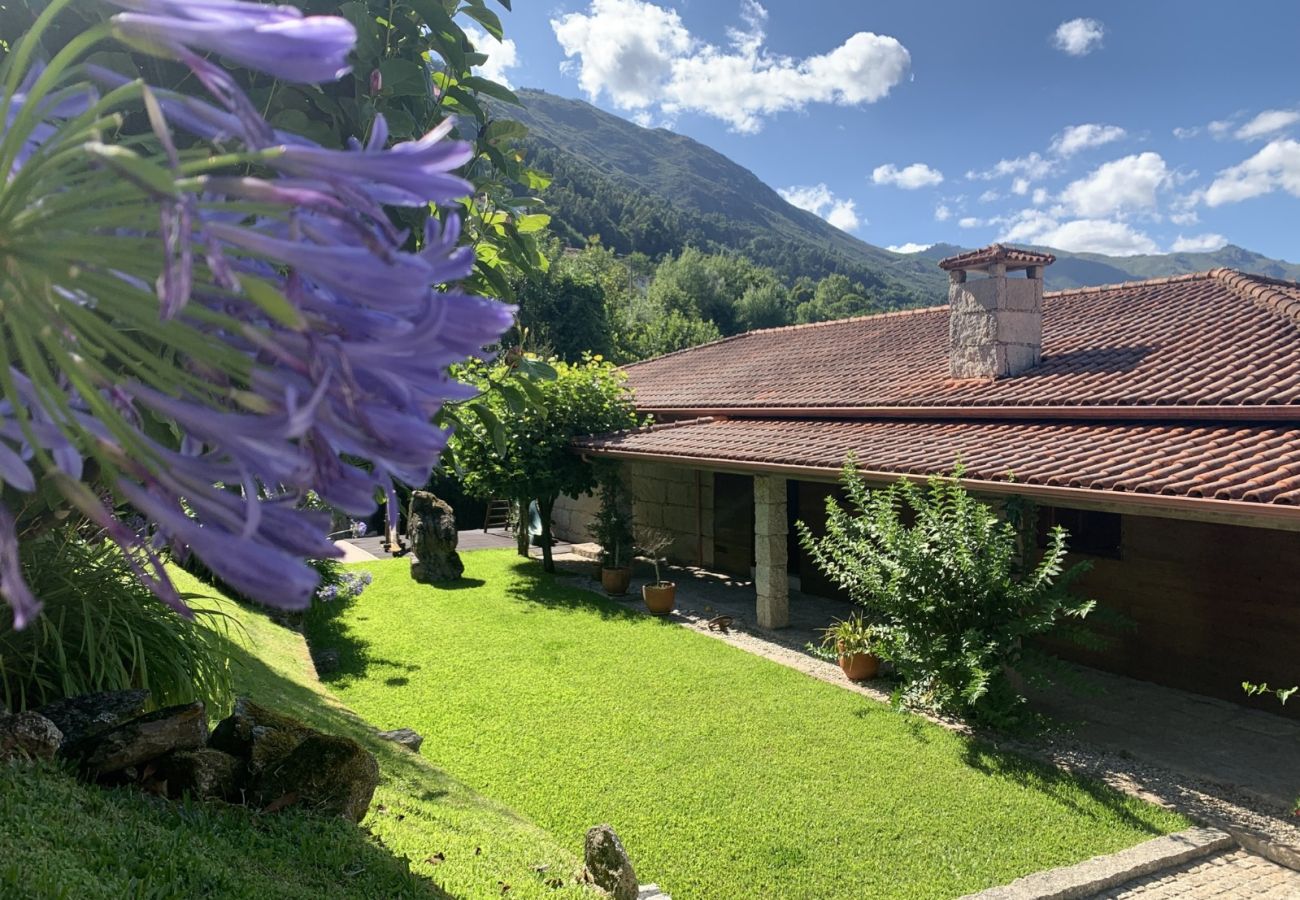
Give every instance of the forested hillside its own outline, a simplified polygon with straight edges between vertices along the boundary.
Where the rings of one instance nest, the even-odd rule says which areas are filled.
[[[620,254],[640,252],[656,258],[693,247],[709,252],[736,251],[791,281],[803,276],[817,280],[838,273],[862,285],[872,301],[885,308],[931,303],[946,279],[929,263],[867,244],[788,202],[748,170],[694,140],[663,129],[647,129],[581,101],[562,98],[541,91],[520,90],[524,108],[510,113],[529,127],[530,164],[554,178],[545,195],[554,233],[571,246],[582,247],[590,236],[598,236],[602,244]]]

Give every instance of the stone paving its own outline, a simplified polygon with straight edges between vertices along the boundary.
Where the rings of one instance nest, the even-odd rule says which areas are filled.
[[[1300,897],[1300,873],[1240,850],[1219,854],[1128,882],[1092,896],[1087,900],[1164,900],[1171,897],[1180,900],[1210,900],[1214,898],[1259,898],[1263,900],[1295,900]]]

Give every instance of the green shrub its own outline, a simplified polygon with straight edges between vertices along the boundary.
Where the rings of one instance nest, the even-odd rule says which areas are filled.
[[[72,528],[64,528],[21,543],[21,564],[34,593],[44,601],[44,610],[24,631],[14,631],[8,621],[0,625],[0,699],[12,710],[35,707],[59,698],[95,691],[144,687],[152,692],[152,703],[160,706],[202,699],[214,713],[227,709],[234,698],[226,646],[230,624],[227,617],[213,608],[205,608],[198,597],[185,595],[196,616],[189,622],[158,600],[135,579],[118,549],[109,542],[88,540]]]
[[[1063,572],[1067,535],[1059,526],[1051,532],[1046,549],[1036,563],[1026,558],[1016,528],[960,487],[961,468],[950,478],[931,478],[924,487],[902,480],[886,489],[868,490],[851,457],[845,464],[843,480],[849,499],[847,508],[828,498],[826,535],[816,538],[802,521],[798,525],[801,542],[819,567],[865,609],[869,619],[876,623],[877,653],[892,663],[900,684],[895,700],[999,727],[1017,722],[1023,700],[1015,684],[1019,677],[1041,681],[1050,671],[1052,658],[1031,639],[1054,630],[1087,642],[1088,635],[1077,623],[1094,608],[1094,602],[1071,596],[1067,587],[1086,569],[1083,563]]]

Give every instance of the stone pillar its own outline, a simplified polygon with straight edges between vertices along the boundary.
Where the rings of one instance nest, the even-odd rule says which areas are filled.
[[[758,624],[765,628],[782,628],[789,624],[789,593],[787,549],[788,520],[787,515],[787,483],[784,477],[768,475],[754,475],[754,490],[756,566],[755,582],[757,605],[756,611]]]

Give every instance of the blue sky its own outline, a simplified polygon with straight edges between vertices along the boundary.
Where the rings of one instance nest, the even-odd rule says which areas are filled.
[[[584,99],[632,120],[673,129],[721,151],[791,198],[866,241],[887,247],[942,241],[975,246],[995,240],[1045,243],[1071,250],[1125,253],[1214,248],[1227,241],[1277,258],[1300,259],[1300,3],[1284,0],[1243,4],[1136,2],[864,2],[857,0],[518,0],[504,18],[508,47],[483,39],[493,69],[511,83]]]

